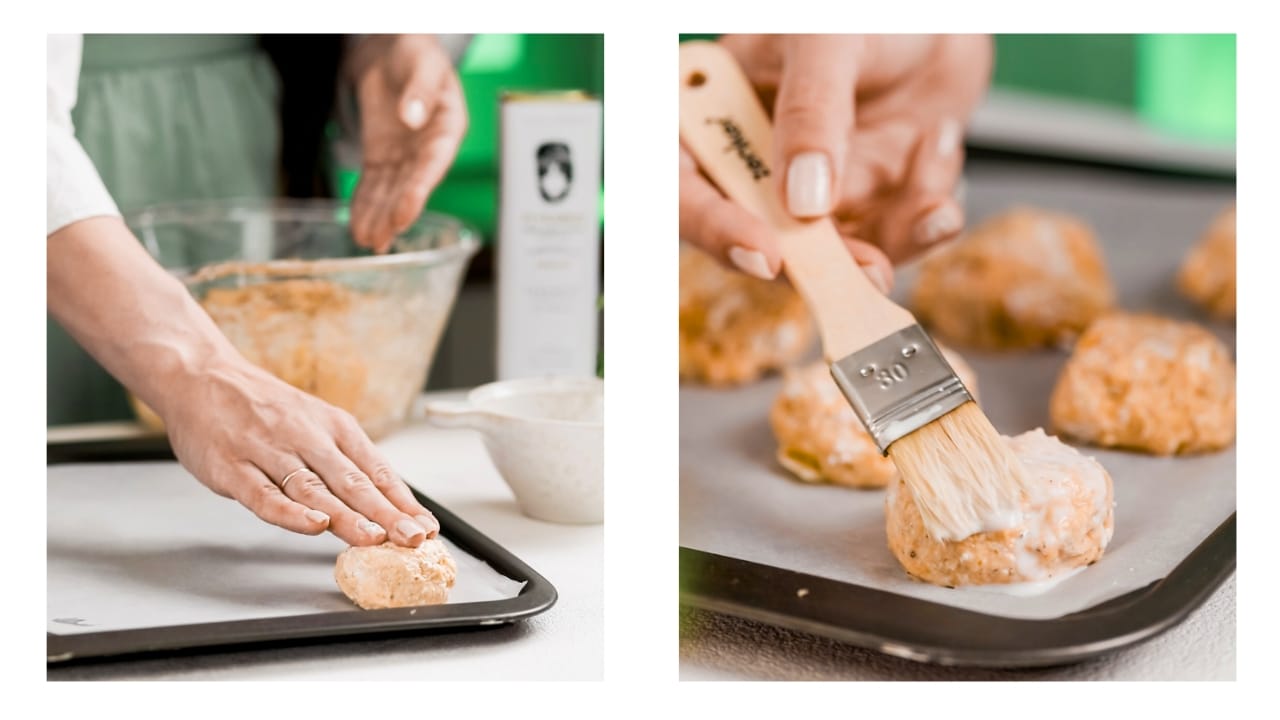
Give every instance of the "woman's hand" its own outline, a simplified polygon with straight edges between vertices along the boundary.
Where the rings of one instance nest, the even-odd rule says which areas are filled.
[[[460,83],[447,53],[431,35],[363,36],[353,48],[346,67],[355,84],[359,109],[363,170],[352,201],[351,230],[357,243],[384,253],[396,235],[409,227],[421,212],[431,191],[439,184],[454,159],[469,122]]]
[[[214,493],[237,500],[267,522],[302,534],[317,534],[327,529],[351,545],[376,545],[388,539],[397,544],[415,547],[439,530],[438,522],[414,497],[350,414],[296,389],[236,356],[219,358],[177,374],[157,411],[165,422],[174,451],[184,466]]]
[[[962,127],[988,83],[992,57],[990,39],[980,36],[934,35],[808,36],[726,36],[720,41],[736,57],[772,114],[775,130],[775,167],[785,168],[779,186],[785,206],[799,218],[833,215],[853,255],[873,279],[891,273],[889,261],[899,262],[958,234],[964,225],[963,211],[952,195],[963,164]],[[681,148],[681,236],[753,275],[774,277],[782,261],[768,229],[754,217],[727,201],[708,182]]]
[[[351,545],[372,545],[388,540],[401,545],[416,546],[439,530],[438,522],[416,499],[350,415],[287,384],[243,359],[181,283],[152,260],[118,217],[96,217],[73,223],[49,235],[47,247],[48,308],[55,318],[100,363],[162,417],[178,460],[202,483],[222,496],[234,498],[265,521],[296,532],[315,535],[328,529]]]

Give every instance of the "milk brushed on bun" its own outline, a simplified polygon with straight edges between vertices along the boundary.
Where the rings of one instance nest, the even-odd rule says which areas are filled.
[[[442,541],[438,537],[425,540],[418,548],[402,547],[389,542],[377,546],[349,547],[338,555],[335,568],[335,579],[342,592],[362,609],[374,609],[441,604],[445,603],[456,578],[456,565]]]
[[[1038,429],[1005,439],[1031,475],[1019,525],[1008,529],[978,533],[958,541],[939,541],[927,533],[909,486],[899,481],[891,483],[886,502],[886,528],[890,549],[905,570],[916,579],[943,586],[986,585],[1054,581],[1099,560],[1113,535],[1113,489],[1111,477],[1099,463]]]

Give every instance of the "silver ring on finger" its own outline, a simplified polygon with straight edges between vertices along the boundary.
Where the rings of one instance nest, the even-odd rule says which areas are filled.
[[[279,484],[280,491],[283,491],[289,481],[299,474],[305,472],[310,472],[309,468],[305,466],[302,466],[286,474]]]

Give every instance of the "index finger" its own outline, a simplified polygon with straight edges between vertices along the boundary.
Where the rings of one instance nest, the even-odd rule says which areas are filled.
[[[781,269],[782,259],[773,233],[765,223],[737,204],[723,196],[699,170],[691,155],[681,145],[680,151],[679,222],[679,238],[697,246],[724,264],[762,279],[773,279]]]

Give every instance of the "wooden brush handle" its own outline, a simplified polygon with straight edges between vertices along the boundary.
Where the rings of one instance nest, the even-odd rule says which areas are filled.
[[[770,122],[746,76],[728,52],[712,42],[681,43],[680,58],[680,137],[703,171],[724,194],[771,226],[777,233],[786,274],[815,316],[828,362],[833,362],[917,322],[911,314],[882,295],[857,266],[830,218],[803,222],[792,217],[783,206],[778,186],[783,168],[773,167],[773,135]]]

